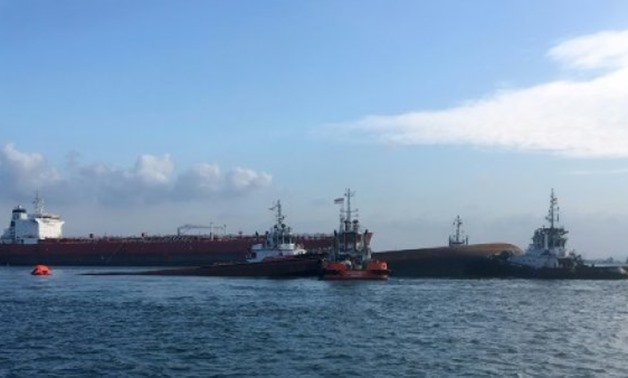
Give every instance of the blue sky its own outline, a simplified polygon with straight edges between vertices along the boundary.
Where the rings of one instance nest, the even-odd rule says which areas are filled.
[[[290,223],[297,232],[329,232],[337,226],[338,210],[332,203],[348,186],[354,189],[362,223],[375,233],[372,246],[377,250],[433,246],[446,243],[454,217],[460,213],[472,242],[507,241],[526,247],[534,229],[544,223],[551,188],[555,188],[561,207],[561,222],[571,231],[569,246],[589,257],[628,256],[619,237],[628,227],[628,88],[628,3],[624,1],[310,1],[0,1],[0,214],[8,216],[15,203],[28,204],[37,189],[46,199],[47,209],[64,216],[66,235],[102,234],[173,233],[181,223],[226,223],[229,232],[261,232],[273,222],[268,207],[281,198]]]

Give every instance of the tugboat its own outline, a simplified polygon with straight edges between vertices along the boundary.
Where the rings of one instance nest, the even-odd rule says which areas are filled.
[[[279,259],[283,259],[289,257],[306,254],[307,252],[304,248],[296,243],[294,235],[291,232],[291,228],[284,223],[285,217],[282,213],[282,209],[281,202],[278,200],[270,210],[276,210],[275,216],[276,222],[272,229],[266,232],[264,242],[252,246],[250,254],[247,258],[247,262],[254,263]]]
[[[543,226],[535,230],[531,243],[523,254],[515,255],[504,253],[491,258],[489,262],[480,266],[479,272],[484,275],[504,277],[563,279],[621,279],[628,278],[626,271],[621,267],[601,267],[585,264],[581,256],[572,251],[567,253],[566,246],[568,231],[563,227],[558,225],[559,221],[559,212],[558,201],[552,188],[550,196],[550,204],[548,214],[545,219],[549,222],[549,227]]]
[[[340,225],[339,230],[334,232],[334,245],[322,267],[320,278],[324,280],[387,280],[389,272],[386,262],[372,259],[371,254],[369,234],[367,230],[362,233],[359,222],[355,216],[357,210],[351,210],[351,198],[356,194],[347,188],[343,198],[335,199],[335,203],[342,204],[340,214]]]
[[[463,236],[463,232],[461,231],[462,221],[459,215],[454,219],[453,225],[455,228],[454,234],[449,236],[449,247],[464,246],[468,245],[468,236]]]

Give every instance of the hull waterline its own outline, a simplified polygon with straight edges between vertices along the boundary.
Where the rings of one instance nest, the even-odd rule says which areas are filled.
[[[217,277],[256,277],[279,278],[314,277],[320,274],[321,262],[320,256],[316,255],[306,255],[295,257],[265,262],[249,263],[247,262],[239,263],[216,264],[207,266],[154,270],[135,272],[107,272],[87,273],[84,275],[112,276],[129,275],[154,276],[194,276]]]

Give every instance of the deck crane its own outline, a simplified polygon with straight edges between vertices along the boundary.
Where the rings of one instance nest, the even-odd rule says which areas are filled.
[[[180,236],[184,235],[187,231],[194,229],[209,229],[209,235],[212,236],[214,235],[214,230],[218,230],[224,232],[222,233],[226,233],[226,225],[215,226],[213,223],[209,225],[204,225],[186,224],[177,228],[177,235]]]

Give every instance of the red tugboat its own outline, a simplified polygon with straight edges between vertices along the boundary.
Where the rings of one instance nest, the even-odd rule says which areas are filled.
[[[356,194],[347,188],[343,198],[336,199],[334,203],[341,204],[340,223],[339,231],[334,231],[334,245],[327,259],[323,264],[320,279],[325,280],[387,280],[389,272],[387,262],[371,259],[370,236],[367,230],[362,233],[359,221],[353,218],[357,210],[351,210],[351,198]]]

